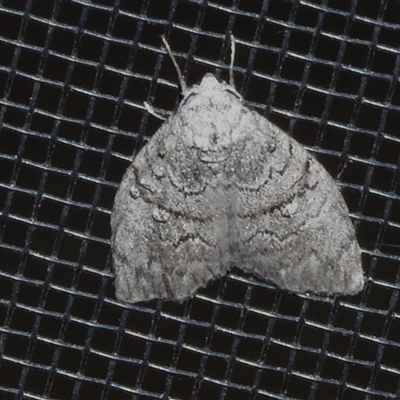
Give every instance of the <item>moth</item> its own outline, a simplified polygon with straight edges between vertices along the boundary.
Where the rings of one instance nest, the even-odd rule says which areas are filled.
[[[262,116],[245,106],[242,98],[232,85],[219,81],[211,74],[206,74],[199,85],[186,86],[167,42],[163,39],[168,52],[177,68],[183,90],[183,98],[176,113],[166,120],[149,142],[137,155],[125,173],[116,196],[111,218],[112,236],[111,241],[113,260],[116,276],[116,295],[119,300],[133,303],[157,298],[180,301],[192,296],[211,281],[222,276],[234,266],[263,279],[272,281],[281,288],[300,293],[307,292],[325,294],[355,294],[362,290],[364,282],[360,250],[346,204],[334,180],[316,159],[300,144]]]

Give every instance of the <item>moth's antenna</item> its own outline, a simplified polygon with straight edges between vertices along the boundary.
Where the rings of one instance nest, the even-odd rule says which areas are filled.
[[[173,63],[176,70],[181,88],[183,93],[186,91],[187,86],[178,64],[173,54],[172,53],[171,49],[164,35],[162,35],[161,38],[166,49],[168,54],[170,57]]]
[[[235,87],[234,80],[233,68],[234,64],[235,54],[235,39],[233,35],[233,34],[230,35],[231,43],[231,54],[230,67],[229,74],[230,72],[229,78],[229,82],[230,86]]]

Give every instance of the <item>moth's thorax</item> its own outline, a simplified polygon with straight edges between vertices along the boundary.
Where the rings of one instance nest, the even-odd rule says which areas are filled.
[[[241,97],[235,90],[225,82],[220,83],[212,74],[206,74],[200,84],[188,89],[181,104],[179,115],[186,139],[197,155],[200,160],[207,163],[218,163],[228,158],[233,144],[236,139],[237,128],[240,123]],[[204,104],[209,104],[209,107],[204,108]]]

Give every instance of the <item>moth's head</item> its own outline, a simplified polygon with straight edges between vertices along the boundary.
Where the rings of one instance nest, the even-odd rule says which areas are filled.
[[[201,82],[198,86],[199,89],[203,91],[217,91],[226,90],[226,89],[228,85],[223,81],[221,84],[214,75],[210,73],[206,73],[201,81]]]
[[[187,89],[187,93],[184,93],[187,98],[191,93],[197,93],[202,92],[203,95],[213,97],[217,93],[224,92],[229,94],[241,101],[242,99],[241,95],[237,92],[235,88],[226,82],[224,81],[219,81],[214,75],[210,73],[206,73],[199,84]]]

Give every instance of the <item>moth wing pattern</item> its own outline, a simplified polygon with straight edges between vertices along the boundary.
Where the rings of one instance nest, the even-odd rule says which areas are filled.
[[[111,220],[112,232],[113,263],[116,274],[116,295],[119,300],[134,302],[161,298],[180,301],[193,295],[198,288],[206,286],[208,282],[225,274],[230,263],[222,259],[230,257],[228,238],[224,236],[228,222],[224,212],[216,213],[218,207],[222,208],[219,198],[212,188],[207,187],[205,179],[196,169],[196,160],[185,150],[185,137],[173,121],[163,125],[156,133],[148,144],[141,150],[125,173],[115,199]],[[173,118],[180,123],[179,114]],[[193,180],[193,174],[198,176]]]
[[[361,254],[345,202],[333,179],[312,155],[293,139],[259,114],[245,107],[236,91],[224,82],[220,83],[210,74],[206,74],[201,83],[187,91],[176,114],[166,121],[149,142],[138,154],[126,173],[117,194],[111,218],[113,261],[116,272],[116,294],[118,299],[130,302],[144,301],[156,298],[180,301],[191,296],[210,281],[225,274],[231,267],[236,266],[291,291],[302,292],[355,294],[363,288],[364,280],[361,264]]]
[[[248,154],[242,153],[235,158],[239,160],[250,160],[263,166],[263,172],[258,177],[254,176],[254,182],[251,189],[243,190],[250,181],[245,177],[237,177],[243,179],[243,185],[229,198],[234,199],[232,206],[235,210],[236,231],[238,245],[233,247],[239,249],[236,260],[243,270],[272,281],[280,287],[295,292],[308,292],[326,294],[356,294],[363,288],[364,282],[361,260],[361,250],[357,241],[354,228],[348,214],[347,206],[334,180],[316,159],[304,147],[273,124],[255,112],[249,111],[252,115],[248,119],[247,124],[249,132],[248,137],[243,139],[251,144]]]

